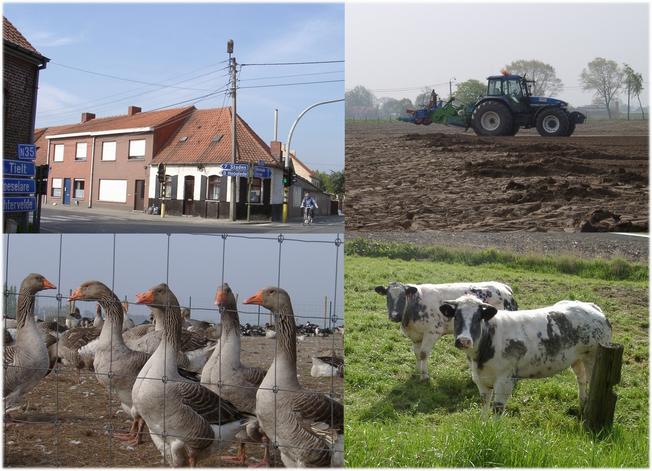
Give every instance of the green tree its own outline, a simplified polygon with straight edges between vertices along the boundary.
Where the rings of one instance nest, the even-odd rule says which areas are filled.
[[[338,195],[342,195],[344,191],[344,175],[343,171],[331,171],[329,173],[318,171],[314,171],[313,178],[314,178],[319,189],[328,193]]]
[[[531,84],[531,93],[535,96],[553,96],[560,92],[563,88],[562,82],[556,75],[554,67],[549,64],[536,60],[522,60],[514,60],[511,64],[505,66],[510,73],[523,76],[530,80],[534,80],[534,84]]]
[[[486,84],[474,79],[470,79],[456,84],[455,98],[465,104],[471,104],[486,93]]]
[[[373,93],[363,86],[356,86],[354,89],[350,90],[345,93],[345,114],[347,118],[359,119],[361,117],[366,117],[369,113],[370,110],[375,110],[375,105],[376,99]]]
[[[344,194],[345,188],[345,176],[344,171],[340,170],[341,171],[332,171],[330,175],[330,179],[332,187],[332,193],[340,196],[340,197]]]
[[[583,69],[580,78],[584,90],[593,90],[596,97],[600,98],[601,102],[605,104],[609,119],[611,119],[611,111],[610,106],[612,101],[622,86],[625,74],[615,61],[605,59],[605,58],[598,57],[589,63],[587,68]]]
[[[645,119],[643,108],[640,99],[640,94],[643,89],[643,81],[642,74],[635,72],[629,65],[625,64],[623,70],[625,77],[625,84],[627,88],[627,119],[630,119],[630,96],[637,96],[642,115],[642,118]]]

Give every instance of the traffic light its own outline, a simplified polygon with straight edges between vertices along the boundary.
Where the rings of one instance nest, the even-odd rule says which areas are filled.
[[[292,170],[294,169],[290,169],[290,185],[292,185],[296,183],[297,181],[297,174]]]
[[[161,162],[158,166],[157,176],[158,178],[159,183],[163,183],[165,180],[165,165],[162,163]]]
[[[290,186],[290,170],[286,168],[284,168],[283,179],[283,186],[286,187]]]

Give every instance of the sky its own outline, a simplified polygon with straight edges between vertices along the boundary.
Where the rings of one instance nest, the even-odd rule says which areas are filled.
[[[84,281],[99,280],[111,288],[120,299],[135,300],[135,294],[166,281],[182,305],[192,307],[192,318],[217,322],[218,314],[215,310],[214,299],[217,286],[226,281],[238,296],[241,323],[257,323],[257,306],[243,305],[242,301],[266,286],[277,286],[279,273],[279,244],[281,248],[280,286],[290,293],[297,323],[312,322],[323,326],[325,296],[333,305],[341,325],[343,316],[343,245],[335,246],[336,234],[288,236],[281,245],[274,235],[252,236],[229,235],[225,241],[221,235],[197,235],[175,234],[169,236],[169,261],[168,256],[168,236],[164,234],[133,235],[129,234],[64,234],[23,234],[16,236],[3,235],[2,278],[8,280],[8,286],[18,286],[29,273],[38,272],[55,284],[65,298]],[[55,290],[45,290],[36,306],[51,306],[51,312],[56,312]],[[149,308],[131,303],[129,309],[129,315],[149,317]],[[78,301],[77,306],[90,317],[94,315],[95,303]],[[261,316],[261,325],[269,319]]]
[[[344,59],[344,6],[340,4],[173,4],[3,3],[4,14],[36,49],[51,60],[40,76],[36,127],[78,123],[82,112],[93,112],[99,117],[125,114],[129,105],[139,106],[145,111],[168,105],[223,89],[228,80],[226,44],[229,39],[234,39],[234,54],[238,63],[327,61]],[[292,123],[301,111],[314,103],[344,97],[344,63],[288,66],[245,66],[241,69],[237,105],[238,112],[268,144],[273,138],[275,109],[279,109],[279,139],[285,142]],[[342,102],[319,107],[306,114],[295,131],[291,144],[299,158],[315,170],[325,171],[342,169],[344,164],[344,107]],[[188,88],[192,90],[159,87],[93,75],[63,67],[68,66],[139,81]],[[198,103],[197,108],[214,108],[230,104],[230,98],[221,93]],[[339,82],[260,88],[243,88],[253,86],[323,81],[339,80]]]
[[[491,4],[353,4],[346,7],[346,90],[361,85],[373,90],[377,97],[415,98],[426,85],[440,84],[434,88],[441,95],[448,96],[448,82],[453,78],[460,82],[473,78],[485,82],[487,76],[497,74],[506,65],[517,59],[536,59],[552,65],[565,86],[559,97],[576,107],[591,103],[593,93],[582,91],[579,77],[584,67],[596,57],[602,57],[630,65],[644,76],[644,88],[649,88],[648,4],[562,4],[519,4],[515,3]],[[646,91],[640,99],[647,104]],[[411,87],[411,90],[386,90]]]

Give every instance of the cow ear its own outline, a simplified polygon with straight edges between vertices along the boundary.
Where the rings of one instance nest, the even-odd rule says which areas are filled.
[[[387,293],[387,289],[383,286],[376,286],[374,290],[375,290],[375,292],[381,295],[386,295]]]
[[[407,286],[406,288],[406,292],[409,296],[410,295],[417,293],[417,288],[414,286]]]
[[[497,309],[493,306],[486,304],[482,304],[481,307],[481,316],[483,320],[488,321],[496,315],[497,311]]]
[[[449,318],[453,318],[455,315],[456,307],[455,303],[449,302],[445,302],[444,304],[440,305],[439,309],[442,314],[446,317]]]

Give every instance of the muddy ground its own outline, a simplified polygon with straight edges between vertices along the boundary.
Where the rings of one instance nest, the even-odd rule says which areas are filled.
[[[648,226],[648,131],[646,121],[614,122],[596,121],[579,127],[571,138],[542,138],[531,130],[521,132],[515,137],[488,138],[475,136],[472,132],[440,125],[420,126],[396,122],[346,123],[346,229],[375,231],[462,230],[485,231],[578,231],[581,223],[595,210],[607,210],[634,224],[639,230]]]
[[[110,424],[115,430],[127,431],[131,423],[115,399],[109,401],[109,394],[97,381],[92,373],[82,374],[80,383],[76,370],[63,369],[57,379],[53,373],[40,383],[28,396],[28,408],[25,412],[17,411],[12,413],[13,419],[30,422],[6,426],[4,430],[4,466],[13,467],[154,467],[163,466],[161,456],[151,441],[148,434],[144,437],[144,443],[133,449],[110,437],[108,431]],[[336,398],[341,401],[343,396],[343,382],[341,378],[314,378],[310,376],[311,357],[318,355],[331,355],[334,339],[335,355],[343,356],[343,344],[341,334],[327,337],[310,337],[297,342],[299,380],[305,389],[327,393],[332,390]],[[274,355],[274,340],[262,337],[242,337],[243,360],[248,366],[268,367]],[[262,446],[249,444],[247,450],[250,465],[262,457]],[[199,466],[210,467],[234,466],[214,456],[199,462]],[[60,423],[58,428],[53,425],[58,416]],[[231,453],[236,453],[236,449],[231,447]]]

